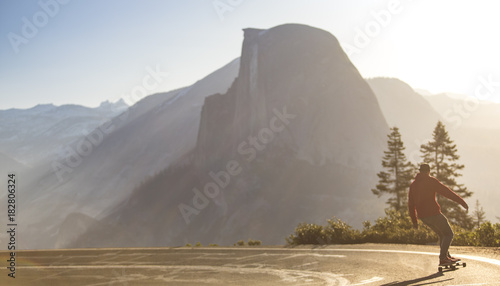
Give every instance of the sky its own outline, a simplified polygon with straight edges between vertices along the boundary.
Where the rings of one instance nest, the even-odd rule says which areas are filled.
[[[131,105],[147,95],[190,85],[239,56],[243,37],[242,29],[249,27],[264,29],[287,23],[301,23],[329,31],[338,39],[351,60],[365,78],[381,76],[399,78],[413,87],[435,93],[447,92],[478,96],[478,88],[483,87],[482,99],[500,102],[500,38],[497,31],[500,26],[500,1],[418,0],[229,0],[152,0],[140,1],[106,0],[22,0],[18,1],[0,1],[0,109],[19,108],[30,108],[38,104],[75,104],[94,107],[107,100],[114,102],[122,98]]]

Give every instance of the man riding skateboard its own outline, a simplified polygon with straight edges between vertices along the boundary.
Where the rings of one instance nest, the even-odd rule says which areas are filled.
[[[439,257],[440,261],[439,265],[448,265],[461,260],[453,257],[449,253],[449,249],[454,235],[447,218],[441,213],[441,209],[436,199],[436,193],[456,202],[464,207],[468,211],[468,205],[462,198],[438,180],[430,175],[430,167],[427,163],[420,166],[419,172],[410,186],[408,198],[408,206],[414,229],[418,229],[418,218],[433,230],[439,236],[440,253]]]

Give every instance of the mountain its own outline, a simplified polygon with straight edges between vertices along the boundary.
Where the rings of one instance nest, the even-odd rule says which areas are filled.
[[[25,195],[22,202],[34,206],[20,214],[26,222],[22,230],[26,238],[24,245],[29,248],[46,248],[63,247],[68,245],[67,239],[73,239],[67,228],[74,219],[76,225],[84,225],[90,221],[106,214],[113,206],[129,196],[133,189],[147,178],[157,174],[195,146],[201,109],[206,96],[214,93],[226,91],[237,74],[239,63],[237,59],[190,86],[165,93],[154,94],[146,97],[122,113],[65,147],[62,153],[52,157],[51,162],[45,169],[37,169],[37,174],[26,188],[30,193]],[[100,108],[109,108],[105,102]]]
[[[303,25],[288,24],[266,30],[245,29],[241,60],[238,75],[227,92],[213,94],[205,99],[201,113],[196,145],[161,173],[147,180],[127,198],[69,246],[74,247],[117,246],[151,246],[182,245],[188,242],[231,244],[240,239],[257,238],[268,244],[281,243],[300,221],[321,223],[335,215],[352,223],[368,219],[380,214],[384,205],[368,191],[374,185],[389,128],[383,116],[375,95],[342,50],[336,38],[328,32]]]
[[[434,95],[431,92],[425,89],[419,88],[415,88],[414,91],[419,94],[425,97],[425,96],[429,96]]]
[[[500,129],[500,124],[497,122],[500,117],[500,104],[487,101],[481,101],[474,97],[466,95],[450,93],[442,93],[438,94],[425,96],[425,98],[443,117],[445,122],[455,129],[463,128],[486,129],[493,130]]]
[[[127,109],[129,107],[121,100],[115,103],[111,103],[107,102],[96,108],[90,108],[78,105],[67,105],[57,106],[50,104],[38,105],[29,109],[16,109],[0,110],[0,150],[18,161],[30,166],[34,166],[41,161],[59,153],[64,147]]]
[[[418,161],[420,146],[428,141],[437,122],[443,118],[440,115],[424,97],[417,93],[406,83],[398,79],[392,78],[372,78],[366,80],[376,95],[384,115],[389,125],[399,127],[401,135],[407,149],[407,154],[410,160]]]
[[[5,154],[0,152],[0,174],[5,174],[13,172],[14,173],[23,173],[26,171],[30,168],[20,162],[9,156]],[[0,197],[3,197],[7,193],[0,195]]]

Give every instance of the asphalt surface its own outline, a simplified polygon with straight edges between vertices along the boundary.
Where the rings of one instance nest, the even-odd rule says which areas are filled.
[[[21,251],[16,252],[16,278],[7,277],[9,271],[5,266],[9,257],[7,252],[1,252],[0,285],[149,285],[500,285],[500,263],[496,250],[482,251],[472,248],[453,249],[453,255],[461,257],[467,262],[467,267],[442,273],[438,273],[437,260],[437,248],[433,246],[387,245],[368,244],[366,245],[336,245],[324,247],[307,246],[294,248],[276,247],[203,247],[99,249]]]

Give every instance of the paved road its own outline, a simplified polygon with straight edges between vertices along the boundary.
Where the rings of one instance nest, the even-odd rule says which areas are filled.
[[[272,247],[245,248],[239,247],[181,248],[105,249],[31,251],[17,251],[16,279],[8,278],[5,262],[8,257],[6,252],[1,253],[2,268],[0,279],[0,285],[94,285],[274,285],[478,285],[500,285],[500,260],[493,259],[494,255],[478,255],[474,249],[460,249],[466,253],[460,253],[468,263],[467,267],[443,273],[437,273],[437,247],[384,245],[357,245],[318,247],[300,247],[294,248]]]

